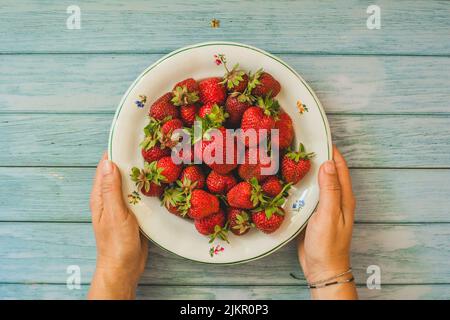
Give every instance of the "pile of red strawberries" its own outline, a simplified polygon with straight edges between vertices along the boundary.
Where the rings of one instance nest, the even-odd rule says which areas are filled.
[[[291,149],[294,136],[292,120],[288,114],[282,111],[275,98],[281,89],[280,83],[269,73],[259,70],[254,74],[245,72],[236,65],[230,70],[223,55],[217,55],[217,64],[223,64],[226,70],[224,77],[213,77],[198,81],[190,78],[175,84],[172,91],[163,95],[151,105],[149,113],[150,122],[144,129],[145,137],[141,144],[142,152],[145,164],[143,169],[132,168],[131,176],[141,193],[146,196],[159,197],[168,211],[178,216],[193,219],[195,227],[199,233],[210,236],[212,242],[217,237],[227,241],[227,234],[229,230],[236,235],[243,235],[254,227],[266,233],[271,233],[278,229],[284,220],[283,204],[290,186],[297,183],[306,175],[310,168],[310,159],[314,153],[307,153],[302,144],[296,152]],[[259,135],[259,130],[279,129],[280,171],[270,176],[260,174],[264,166],[257,158],[254,164],[249,164],[250,150],[259,149],[259,145],[247,140],[243,141],[246,148],[244,164],[237,164],[236,157],[233,163],[208,161],[204,159],[202,164],[175,164],[171,157],[172,150],[177,144],[179,139],[172,134],[177,129],[183,129],[191,133],[194,121],[201,121],[203,138],[198,142],[202,146],[196,149],[192,148],[190,154],[179,154],[186,162],[193,163],[194,156],[203,156],[194,153],[215,145],[216,141],[207,134],[212,128],[222,132],[225,140],[225,128],[241,128],[243,132],[253,128]],[[227,150],[223,150],[224,158]]]

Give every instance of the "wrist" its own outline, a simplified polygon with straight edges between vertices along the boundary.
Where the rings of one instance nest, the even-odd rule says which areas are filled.
[[[94,274],[89,292],[88,299],[103,299],[107,300],[120,299],[127,300],[135,298],[135,293],[137,286],[137,281],[127,273],[122,270],[118,270],[107,268],[97,267]]]
[[[334,267],[319,269],[314,269],[314,271],[306,275],[305,276],[308,283],[313,283],[322,281],[326,279],[336,277],[341,274],[349,270],[351,268],[348,266],[344,266],[340,267]]]
[[[350,259],[346,257],[343,257],[333,262],[319,263],[308,263],[304,269],[305,273],[305,277],[308,283],[311,283],[324,280],[325,279],[336,276],[342,273],[347,271],[351,268]]]
[[[340,281],[344,281],[344,282],[338,283],[328,286],[312,289],[310,289],[312,299],[317,300],[331,300],[335,299],[344,300],[354,300],[358,299],[355,282],[353,281],[349,282],[345,282],[343,275]],[[350,279],[353,277],[352,273],[345,276],[345,279]]]

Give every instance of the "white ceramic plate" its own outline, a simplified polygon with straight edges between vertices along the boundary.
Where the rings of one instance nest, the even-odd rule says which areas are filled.
[[[215,64],[214,54],[225,54],[230,67],[238,62],[243,69],[255,71],[261,67],[275,77],[281,84],[282,90],[276,97],[282,107],[293,119],[296,138],[295,145],[302,141],[308,151],[313,151],[316,155],[312,161],[312,169],[300,183],[291,189],[289,198],[284,207],[286,211],[285,219],[280,229],[269,235],[253,230],[244,236],[239,237],[229,233],[230,244],[217,239],[213,244],[208,243],[208,238],[197,233],[192,222],[168,213],[157,198],[141,197],[142,201],[135,205],[130,205],[131,210],[135,213],[143,233],[157,245],[175,254],[194,261],[218,264],[226,264],[247,262],[268,255],[283,246],[296,236],[306,224],[318,203],[318,194],[317,175],[320,164],[332,157],[332,146],[329,126],[326,116],[318,99],[306,82],[290,67],[278,58],[262,50],[244,44],[225,42],[210,42],[197,44],[177,50],[160,59],[145,70],[128,89],[118,107],[111,128],[109,143],[109,158],[119,166],[123,179],[123,191],[125,198],[136,189],[129,176],[132,166],[143,167],[143,159],[140,153],[139,143],[144,138],[143,129],[148,121],[147,117],[149,106],[160,96],[171,89],[175,83],[189,77],[200,79],[213,76],[223,76],[223,67]],[[300,99],[308,108],[308,112],[300,114],[296,104]],[[139,107],[137,101],[141,100],[140,96],[147,96],[146,103]]]

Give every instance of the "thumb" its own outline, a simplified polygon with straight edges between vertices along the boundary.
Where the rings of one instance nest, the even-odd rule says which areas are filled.
[[[119,217],[125,218],[127,214],[126,206],[123,199],[122,188],[121,175],[119,170],[117,166],[109,160],[103,160],[101,164],[102,181],[101,190],[105,214],[110,215],[115,215]]]
[[[340,211],[341,201],[341,189],[335,165],[334,160],[330,160],[323,163],[319,171],[319,179],[320,195],[318,211],[318,215],[324,214],[328,216],[333,215],[338,215]]]

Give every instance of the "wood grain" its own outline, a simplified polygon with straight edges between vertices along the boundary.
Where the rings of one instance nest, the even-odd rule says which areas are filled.
[[[167,299],[196,300],[200,299],[243,300],[249,299],[262,300],[278,300],[282,299],[293,300],[306,300],[310,298],[309,289],[304,286],[187,286],[139,285],[137,292],[137,299],[145,299],[152,300]],[[447,300],[450,298],[450,285],[387,285],[378,290],[370,290],[363,286],[358,287],[359,299],[375,299],[380,300],[405,299],[409,300],[416,299]],[[0,296],[4,299],[42,299],[46,300],[55,299],[59,300],[64,299],[85,299],[89,286],[87,285],[82,285],[80,290],[71,290],[67,289],[66,285],[50,284],[0,284]]]
[[[372,224],[355,226],[352,250],[352,263],[358,283],[364,284],[367,277],[366,270],[369,265],[378,265],[381,269],[382,284],[418,284],[447,283],[450,278],[450,249],[448,245],[448,224],[393,225]],[[0,223],[0,283],[66,283],[66,268],[70,265],[78,265],[81,269],[81,281],[85,284],[90,282],[95,263],[95,247],[91,225],[84,223],[40,223]],[[151,245],[146,271],[140,282],[144,284],[180,285],[297,285],[305,283],[297,260],[296,243],[294,241],[268,257],[242,265],[224,266],[204,265],[185,260]]]
[[[291,54],[279,56],[301,74],[317,93],[327,112],[354,113],[450,113],[449,99],[450,93],[450,58],[440,57],[345,56],[296,55]],[[0,112],[70,112],[83,113],[104,112],[113,113],[122,96],[128,87],[145,68],[162,56],[158,54],[136,55],[113,55],[70,54],[66,55],[4,55],[0,61]]]
[[[224,0],[219,1],[131,0],[125,3],[81,0],[82,30],[66,29],[67,4],[51,0],[3,0],[0,10],[0,173],[0,299],[85,299],[95,263],[95,245],[89,219],[88,198],[94,167],[107,145],[107,137],[113,113],[122,94],[141,71],[164,54],[182,46],[203,41],[219,40],[243,42],[277,54],[301,74],[315,90],[329,115],[334,141],[348,159],[358,203],[352,251],[360,297],[366,299],[450,299],[449,198],[450,144],[450,77],[449,6],[447,1],[379,1],[382,26],[381,30],[368,30],[366,25],[368,1],[359,0],[332,2],[271,0],[253,1]],[[243,265],[222,267],[198,264],[184,260],[151,245],[149,262],[138,291],[138,299],[309,299],[309,294],[296,258],[296,244],[292,242],[269,257]],[[369,290],[364,286],[368,265],[380,265],[382,274],[382,290]],[[80,265],[82,274],[82,290],[68,290],[65,285],[68,265]],[[220,28],[212,29],[208,24],[213,17],[221,20]]]
[[[235,0],[205,1],[157,0],[149,1],[135,0],[124,3],[112,3],[108,1],[77,1],[81,11],[81,30],[69,30],[65,27],[69,14],[65,13],[68,5],[50,0],[40,1],[31,0],[21,1],[20,5],[14,0],[2,1],[0,29],[6,31],[1,34],[0,52],[6,53],[91,52],[166,52],[182,46],[202,41],[221,40],[244,42],[274,52],[322,52],[329,53],[446,55],[450,53],[448,38],[450,8],[446,1],[376,1],[381,10],[381,30],[369,30],[366,25],[368,1],[350,0],[344,2],[290,1],[239,1]],[[212,29],[209,22],[214,17],[221,21],[220,28]]]
[[[384,169],[352,169],[351,173],[358,206],[356,216],[357,223],[368,222],[408,223],[429,222],[450,222],[450,209],[448,205],[450,170],[418,170],[404,169],[400,170]],[[0,168],[0,203],[1,207],[0,216],[0,221],[41,221],[86,222],[90,221],[89,196],[94,172],[94,168]]]
[[[426,116],[374,115],[370,116],[354,115],[329,115],[329,119],[334,141],[346,157],[350,166],[355,167],[399,167],[418,168],[429,167],[436,168],[450,168],[450,116]],[[112,119],[112,115],[90,114],[2,114],[0,118],[0,145],[4,149],[0,156],[0,166],[95,166],[107,146],[108,133]]]

